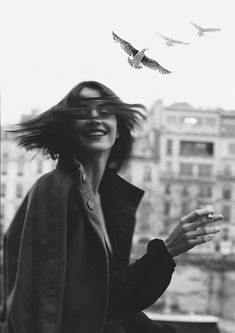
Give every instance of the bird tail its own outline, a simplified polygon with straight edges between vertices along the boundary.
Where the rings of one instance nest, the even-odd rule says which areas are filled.
[[[141,69],[143,66],[141,64],[137,64],[134,60],[129,57],[128,56],[128,60],[127,58],[129,64],[133,67],[137,69]]]

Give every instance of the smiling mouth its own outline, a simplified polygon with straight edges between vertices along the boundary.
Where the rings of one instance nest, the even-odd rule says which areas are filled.
[[[102,137],[107,134],[107,132],[103,130],[99,130],[95,129],[97,130],[90,130],[84,133],[86,134],[83,134],[87,137],[94,138]]]

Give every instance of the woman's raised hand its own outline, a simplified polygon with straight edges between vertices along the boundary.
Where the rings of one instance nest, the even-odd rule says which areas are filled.
[[[213,222],[218,221],[223,219],[223,215],[219,214],[215,214],[214,210],[208,209],[199,209],[194,211],[188,215],[180,219],[180,220],[164,241],[167,249],[172,256],[173,257],[185,252],[198,245],[212,240],[215,234],[220,231],[219,227],[210,225]]]

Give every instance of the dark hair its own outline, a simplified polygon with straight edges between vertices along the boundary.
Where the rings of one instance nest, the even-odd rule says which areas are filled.
[[[10,130],[10,132],[15,132],[20,146],[24,147],[26,150],[41,149],[44,155],[50,155],[52,159],[56,159],[60,156],[69,156],[74,154],[73,147],[72,135],[70,130],[74,119],[71,115],[74,115],[73,110],[75,110],[77,116],[81,101],[84,101],[84,97],[81,96],[81,90],[86,87],[98,91],[101,96],[100,99],[109,104],[117,119],[117,125],[119,134],[119,138],[115,142],[111,150],[107,166],[117,172],[125,165],[130,155],[132,147],[132,136],[131,132],[140,125],[140,120],[145,118],[143,112],[146,108],[141,104],[129,104],[122,101],[114,92],[104,85],[95,81],[84,81],[75,86],[58,104],[34,118],[18,124],[19,128]]]

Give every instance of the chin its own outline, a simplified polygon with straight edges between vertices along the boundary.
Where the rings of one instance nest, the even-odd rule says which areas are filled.
[[[86,155],[90,153],[94,154],[95,153],[101,153],[110,152],[115,142],[115,139],[111,140],[84,140],[83,138],[79,140],[78,139],[76,145],[77,147],[80,151],[85,153]]]
[[[91,144],[86,144],[85,146],[81,147],[83,151],[95,153],[95,152],[99,153],[100,151],[100,153],[105,152],[109,152],[111,150],[112,146],[108,145],[104,145],[103,143],[93,143]]]

